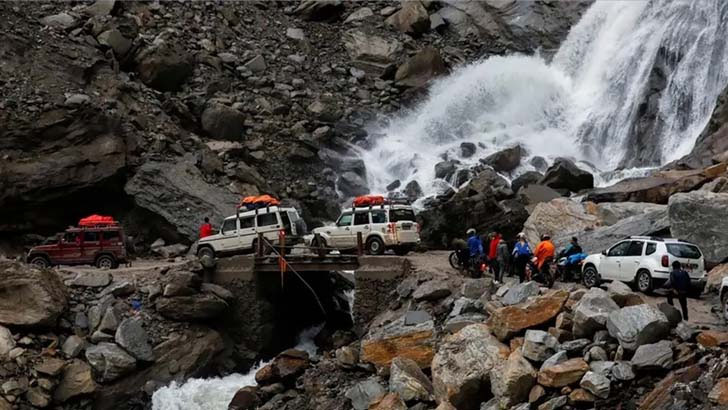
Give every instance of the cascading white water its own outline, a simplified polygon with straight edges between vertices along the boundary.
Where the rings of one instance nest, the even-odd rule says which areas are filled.
[[[270,362],[262,362],[251,368],[246,374],[235,373],[222,378],[190,379],[181,384],[174,382],[157,390],[152,397],[152,410],[227,410],[229,404],[236,392],[243,387],[257,385],[255,378],[255,373]],[[295,349],[306,351],[310,357],[318,357],[317,347],[312,339],[322,330],[324,323],[303,330],[297,337]]]
[[[712,112],[718,95],[728,81],[728,70],[725,34],[728,27],[728,2],[721,0],[656,0],[652,1],[596,1],[574,27],[550,63],[539,56],[492,57],[457,69],[449,76],[435,82],[429,90],[429,97],[413,110],[394,118],[369,149],[359,152],[366,164],[370,189],[374,192],[386,192],[385,187],[394,180],[418,182],[427,195],[435,193],[447,183],[435,178],[434,165],[446,158],[460,160],[463,168],[472,166],[488,155],[519,142],[530,154],[550,158],[564,156],[590,162],[603,171],[611,171],[622,165],[630,167],[653,167],[678,158],[688,153]],[[651,94],[656,69],[665,75],[649,140],[635,130],[641,103]],[[462,158],[459,147],[462,142],[474,142],[480,147],[473,157]],[[530,169],[530,165],[522,165],[514,174]],[[605,184],[609,179],[597,177]],[[643,148],[635,141],[643,141]]]

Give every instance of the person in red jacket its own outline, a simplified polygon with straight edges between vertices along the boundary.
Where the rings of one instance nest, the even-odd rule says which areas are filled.
[[[498,282],[502,281],[500,276],[501,268],[498,263],[497,258],[497,249],[502,239],[500,232],[496,232],[491,236],[491,240],[489,246],[488,258],[489,264],[492,268],[495,279]]]
[[[199,232],[199,238],[201,239],[208,236],[211,236],[213,233],[212,225],[209,222],[209,218],[205,216],[204,221],[204,222],[201,226]]]

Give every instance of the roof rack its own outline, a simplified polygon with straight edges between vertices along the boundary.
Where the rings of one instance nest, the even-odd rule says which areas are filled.
[[[656,241],[663,242],[665,241],[665,238],[650,236],[644,236],[632,235],[634,236],[629,236],[626,238],[624,239],[643,239]]]

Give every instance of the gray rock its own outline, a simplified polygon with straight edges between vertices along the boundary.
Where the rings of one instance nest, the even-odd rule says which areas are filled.
[[[426,86],[431,80],[443,74],[447,73],[447,67],[438,50],[432,47],[426,47],[407,60],[403,64],[399,66],[395,74],[395,83],[399,86],[418,88]]]
[[[108,286],[112,279],[111,274],[105,271],[89,271],[87,272],[79,273],[70,283],[71,286],[82,287],[103,287]]]
[[[477,323],[484,323],[487,318],[485,315],[477,313],[469,313],[453,317],[449,317],[443,325],[443,330],[448,333],[456,333],[466,326]]]
[[[524,358],[518,350],[514,350],[509,356],[507,361],[492,370],[490,375],[491,385],[491,391],[498,400],[502,408],[508,408],[515,404],[524,402],[528,399],[529,393],[536,382],[536,377],[537,373],[529,361]]]
[[[521,283],[510,288],[505,294],[501,301],[505,306],[513,305],[525,302],[529,297],[538,295],[540,288],[538,283],[530,280],[529,282]]]
[[[198,295],[186,296],[164,297],[157,299],[155,305],[158,312],[163,316],[169,319],[180,321],[198,321],[207,320],[218,317],[228,308],[228,304],[223,300],[216,296],[211,294],[196,294]]]
[[[89,346],[86,350],[85,357],[102,381],[112,381],[132,371],[136,366],[136,360],[115,344],[103,342],[95,346]]]
[[[449,317],[455,317],[471,313],[480,314],[484,313],[484,307],[482,302],[478,300],[469,299],[469,298],[462,297],[457,299],[454,303],[451,311],[450,312]]]
[[[202,114],[201,119],[202,128],[211,138],[227,140],[238,141],[243,139],[244,130],[245,116],[239,111],[220,103],[214,102],[209,102]]]
[[[220,58],[223,63],[232,64],[236,63],[238,61],[238,57],[235,54],[226,52],[221,52],[223,53],[218,53],[218,57]]]
[[[362,30],[357,29],[353,29],[346,32],[343,37],[344,45],[346,49],[353,61],[354,65],[365,71],[379,75],[383,74],[386,70],[396,59],[403,49],[402,44],[398,41],[394,39],[381,37],[369,34]]]
[[[401,3],[401,9],[390,16],[386,19],[386,23],[396,29],[404,33],[415,34],[420,34],[426,32],[430,27],[430,20],[426,9],[419,0],[415,0]]]
[[[45,25],[51,27],[61,29],[68,29],[75,26],[77,21],[74,17],[66,13],[59,13],[59,14],[47,16],[41,19],[40,22]]]
[[[302,42],[306,41],[306,36],[303,30],[299,28],[288,27],[286,31],[286,37],[291,39],[294,40]]]
[[[631,363],[626,361],[618,361],[611,370],[611,374],[616,380],[623,381],[630,381],[634,379],[635,375]]]
[[[404,318],[404,325],[407,326],[415,325],[426,322],[432,320],[431,316],[428,312],[424,311],[407,311]]]
[[[345,392],[345,397],[349,399],[353,408],[356,410],[367,410],[372,402],[385,395],[386,391],[378,382],[373,379],[368,379],[358,383]]]
[[[104,295],[110,294],[116,297],[120,297],[127,296],[133,293],[136,289],[133,283],[126,281],[122,281],[118,282],[113,282],[101,293]]]
[[[530,159],[529,164],[533,166],[538,172],[545,172],[548,168],[548,163],[543,157],[539,156],[535,156]]]
[[[638,347],[630,362],[635,370],[664,369],[671,369],[673,362],[673,354],[671,342],[667,340],[663,340],[653,344],[645,344]]]
[[[411,180],[404,188],[403,192],[407,198],[411,201],[421,198],[424,194],[419,184],[416,180]]]
[[[415,361],[401,357],[397,357],[392,360],[390,370],[389,387],[390,391],[398,394],[401,399],[408,402],[413,401],[430,401],[433,393],[433,388],[432,384],[428,378],[422,371]]]
[[[330,21],[336,19],[345,9],[343,2],[340,0],[329,0],[325,1],[313,0],[302,0],[292,12],[294,14],[307,21]]]
[[[666,317],[669,323],[671,328],[676,327],[682,320],[682,316],[681,311],[672,305],[665,303],[658,303],[657,307]]]
[[[264,71],[267,69],[267,65],[263,56],[262,55],[258,55],[252,59],[245,64],[245,68],[246,67],[255,73],[259,73]]]
[[[15,341],[10,330],[0,325],[0,360],[4,361],[7,357],[8,354],[16,345]]]
[[[618,340],[620,344],[624,349],[633,351],[643,344],[653,343],[665,337],[669,334],[669,323],[665,315],[656,308],[650,305],[644,304],[641,305],[629,306],[610,313],[607,322],[607,327],[611,336]]]
[[[362,177],[354,172],[348,171],[341,174],[338,180],[338,186],[341,191],[346,195],[350,197],[362,195],[367,194],[369,191],[368,185],[365,178]]]
[[[682,341],[687,342],[691,342],[696,336],[698,332],[696,328],[691,325],[687,322],[681,321],[677,326],[675,330],[677,335]]]
[[[597,397],[604,399],[608,397],[610,393],[611,387],[611,383],[609,379],[603,375],[595,372],[590,371],[585,374],[580,382],[580,386],[586,390],[593,394]]]
[[[591,340],[584,338],[578,339],[571,341],[565,342],[561,344],[561,348],[568,353],[573,356],[579,356],[583,354],[583,350],[590,344],[591,344]]]
[[[209,283],[203,283],[200,288],[202,292],[211,293],[217,296],[226,301],[231,301],[234,297],[233,293],[221,286],[215,284]]]
[[[662,205],[650,203],[638,202],[605,202],[597,204],[597,215],[604,226],[610,226],[615,224],[622,220],[633,216],[655,211],[666,211],[667,209],[666,205]]]
[[[100,17],[110,15],[116,3],[116,0],[98,0],[89,6],[85,8],[85,12],[90,15]]]
[[[595,332],[605,328],[609,314],[618,310],[619,306],[610,298],[606,292],[598,288],[591,288],[581,299],[576,305],[574,309],[573,326],[573,331],[574,337],[580,338],[584,337],[591,338]]]
[[[551,399],[545,402],[538,407],[538,410],[554,410],[559,409],[565,406],[568,402],[568,396],[560,396]]]
[[[525,187],[536,184],[543,176],[542,174],[536,171],[528,171],[518,176],[512,180],[511,185],[511,189],[515,192],[519,192],[520,188]]]
[[[499,172],[510,172],[517,168],[520,164],[522,153],[523,151],[520,145],[515,146],[499,151],[485,158],[481,162],[491,166],[495,170]]]
[[[554,189],[567,189],[572,192],[577,192],[583,189],[594,188],[594,178],[592,174],[579,168],[570,160],[563,158],[557,158],[552,165],[548,169],[542,179],[539,183],[550,187]]]
[[[460,144],[460,148],[461,156],[465,158],[467,158],[471,157],[475,154],[477,147],[474,143],[470,142],[464,142]]]
[[[114,333],[119,325],[120,320],[118,314],[113,307],[108,307],[99,325],[98,330],[104,332],[112,334]]]
[[[587,361],[603,361],[608,360],[607,352],[600,346],[593,346],[588,350],[587,354],[588,358]]]
[[[609,361],[603,360],[605,361],[594,361],[589,364],[591,371],[602,375],[608,377],[610,373],[617,363],[613,361]]]
[[[565,362],[569,359],[567,352],[565,350],[561,350],[550,357],[543,362],[540,368],[540,370]]]
[[[92,100],[88,95],[82,94],[71,94],[65,99],[64,105],[68,107],[75,107],[83,105],[88,103]]]
[[[167,259],[185,255],[189,248],[187,245],[181,244],[173,244],[169,245],[160,247],[153,249],[153,252]]]
[[[182,85],[193,72],[193,60],[182,45],[176,42],[159,41],[155,41],[136,55],[137,69],[140,79],[148,86],[162,92],[179,90]]]
[[[344,23],[350,23],[350,22],[362,20],[374,15],[372,9],[368,7],[363,7],[358,9],[353,12],[345,19]]]
[[[559,343],[557,339],[545,331],[528,329],[526,332],[522,349],[523,356],[533,361],[540,362],[552,357],[559,349]]]
[[[113,342],[114,340],[114,335],[106,333],[100,330],[96,330],[90,337],[90,342],[96,344],[94,343],[107,342]]]
[[[64,354],[67,358],[74,358],[80,354],[84,350],[86,343],[83,339],[76,335],[72,335],[67,338],[63,344],[61,349]]]
[[[412,296],[415,301],[434,301],[442,299],[450,295],[451,293],[448,282],[443,280],[430,280],[420,285],[414,292]]]
[[[124,349],[138,360],[148,362],[154,361],[154,355],[152,347],[149,343],[146,331],[143,328],[140,320],[136,318],[127,318],[121,322],[115,334],[115,340],[118,345]]]
[[[486,292],[492,291],[493,281],[489,278],[484,278],[474,279],[468,278],[463,280],[463,284],[461,290],[462,295],[467,298],[474,299],[478,299],[482,297]]]
[[[112,30],[107,30],[98,35],[97,40],[99,43],[112,49],[117,57],[123,57],[131,48],[133,44],[132,39],[126,38],[118,29],[110,29]]]
[[[89,325],[89,321],[85,313],[83,312],[77,312],[75,316],[74,322],[74,326],[75,326],[81,329],[88,329]]]
[[[628,300],[634,293],[630,287],[623,282],[619,281],[611,281],[607,286],[607,293],[610,298],[615,301],[620,308],[626,306]]]
[[[698,245],[703,252],[706,262],[719,263],[728,255],[728,218],[725,218],[725,211],[728,206],[728,193],[715,193],[704,191],[693,191],[686,193],[679,193],[671,196],[668,203],[668,210],[671,233],[674,236]]]

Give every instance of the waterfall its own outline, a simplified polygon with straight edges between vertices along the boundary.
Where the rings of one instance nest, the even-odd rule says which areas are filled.
[[[721,0],[656,0],[652,1],[597,1],[584,14],[550,62],[538,55],[494,56],[456,69],[448,76],[432,83],[425,101],[392,119],[369,148],[358,153],[366,163],[370,190],[384,193],[386,185],[398,179],[404,184],[413,180],[419,183],[426,195],[434,194],[449,182],[435,179],[434,165],[446,158],[459,160],[461,169],[471,167],[487,155],[520,143],[531,155],[552,159],[558,156],[571,157],[614,175],[635,174],[640,172],[612,172],[621,169],[655,167],[688,154],[712,112],[718,95],[728,81],[725,34],[728,23],[728,2]],[[459,148],[462,142],[476,143],[478,147],[475,156],[464,158]],[[510,177],[532,168],[526,160]],[[609,179],[598,175],[596,180],[604,182]]]

